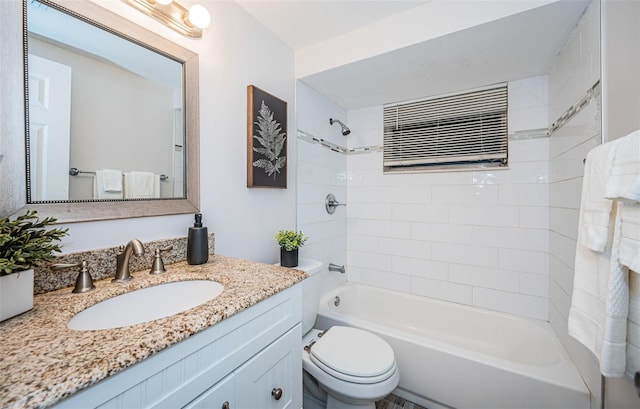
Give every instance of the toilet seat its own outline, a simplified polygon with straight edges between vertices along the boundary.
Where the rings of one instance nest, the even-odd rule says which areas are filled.
[[[349,382],[361,384],[372,384],[381,382],[391,377],[396,371],[396,363],[394,353],[390,346],[382,339],[376,335],[359,329],[350,327],[334,326],[325,332],[311,347],[309,353],[310,360],[325,372],[338,379]]]

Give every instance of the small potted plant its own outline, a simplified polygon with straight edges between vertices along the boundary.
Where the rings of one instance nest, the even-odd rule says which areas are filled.
[[[298,248],[304,245],[308,238],[301,231],[297,232],[290,230],[280,230],[275,236],[276,239],[281,248],[280,261],[281,266],[288,267],[296,267],[298,264]]]
[[[48,229],[44,227],[55,223],[56,219],[51,217],[39,219],[36,211],[29,211],[13,220],[8,217],[0,219],[0,321],[4,320],[29,310],[33,307],[33,266],[51,260],[55,257],[53,253],[62,251],[58,242],[62,237],[67,235],[67,229]]]

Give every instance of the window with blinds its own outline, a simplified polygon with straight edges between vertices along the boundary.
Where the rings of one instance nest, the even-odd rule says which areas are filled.
[[[499,87],[449,96],[409,102],[384,105],[384,144],[383,163],[385,172],[413,170],[449,170],[453,168],[496,167],[507,166],[508,153],[507,106],[507,85]]]

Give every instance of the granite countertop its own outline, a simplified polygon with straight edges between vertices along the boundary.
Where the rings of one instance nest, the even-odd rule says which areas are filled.
[[[168,273],[151,276],[146,269],[132,274],[134,280],[124,284],[114,284],[108,279],[95,282],[96,290],[83,294],[71,294],[71,287],[34,296],[34,308],[29,312],[0,323],[0,407],[26,408],[47,407],[78,391],[122,370],[283,290],[304,279],[307,274],[297,270],[214,255],[206,264],[194,266],[182,262],[166,266]],[[184,312],[150,322],[116,329],[92,331],[76,331],[67,328],[66,323],[72,316],[96,303],[120,294],[161,283],[197,279],[208,279],[224,284],[224,291],[215,299]]]

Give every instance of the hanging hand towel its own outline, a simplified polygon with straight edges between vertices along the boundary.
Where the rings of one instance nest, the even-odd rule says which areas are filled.
[[[612,168],[618,141],[597,146],[587,154],[585,166],[580,208],[578,242],[589,249],[602,252],[609,241],[610,216],[612,201],[604,198],[605,186]]]
[[[609,199],[618,200],[626,200],[640,202],[640,129],[628,135],[619,139],[612,167],[606,184],[605,197]]]
[[[636,372],[640,371],[640,274],[634,271],[629,271],[629,309],[627,335],[627,351],[626,374],[632,378]]]
[[[154,176],[154,194],[153,198],[160,198],[160,191],[161,187],[160,182],[160,175],[156,174]]]
[[[619,258],[620,250],[622,221],[620,203],[616,202],[614,206],[615,218],[610,256],[610,264],[609,277],[607,289],[606,314],[603,342],[600,358],[600,370],[602,375],[609,377],[618,377],[624,375],[626,366],[627,322],[629,307],[629,295],[628,268],[622,265]]]
[[[121,170],[107,169],[100,170],[102,177],[102,187],[105,192],[117,192],[121,193],[123,189],[123,176]]]
[[[94,199],[103,200],[108,200],[123,199],[122,186],[122,173],[119,171],[112,171],[119,173],[120,186],[120,190],[107,190],[106,186],[112,187],[112,189],[114,185],[112,181],[107,182],[106,179],[111,179],[115,176],[109,172],[111,174],[107,174],[102,170],[97,170],[96,175],[94,179],[93,189]]]
[[[604,189],[612,164],[617,143],[613,142],[596,147],[587,156],[582,191],[575,262],[574,285],[568,321],[569,334],[590,350],[600,361],[602,374],[611,374],[615,371],[619,371],[620,361],[624,366],[624,350],[619,348],[620,342],[625,342],[626,330],[626,315],[622,314],[617,301],[612,302],[612,283],[618,283],[621,273],[619,264],[612,263],[612,242],[616,214],[613,202],[604,198]]]
[[[621,214],[620,249],[619,259],[621,264],[629,268],[634,271],[640,271],[640,203],[632,202],[620,202],[619,209]]]
[[[159,197],[159,189],[157,189],[158,182],[155,180],[159,177],[150,172],[141,172],[134,171],[125,173],[125,198],[134,199],[142,199],[155,198]]]

